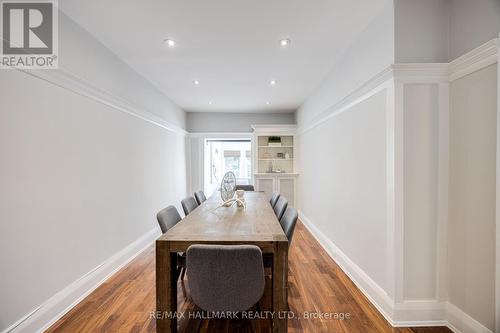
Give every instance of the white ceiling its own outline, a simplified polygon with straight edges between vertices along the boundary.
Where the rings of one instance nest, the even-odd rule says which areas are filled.
[[[65,0],[60,2],[61,9],[131,66],[154,84],[186,111],[265,112],[293,111],[298,108],[318,85],[334,64],[336,58],[358,35],[376,14],[386,0],[149,0]],[[289,48],[284,49],[279,46],[280,38],[290,38],[292,42]],[[174,39],[178,45],[171,50],[162,42],[166,38]],[[268,84],[271,79],[277,80],[277,85],[272,87]],[[192,84],[195,79],[200,81],[199,87]]]

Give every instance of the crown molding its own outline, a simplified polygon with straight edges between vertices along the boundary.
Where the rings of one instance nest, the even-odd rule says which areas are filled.
[[[498,62],[498,56],[500,41],[499,37],[482,45],[449,63],[450,71],[450,81],[453,81],[470,74],[481,69],[489,66]]]
[[[393,64],[391,67],[393,71],[395,80],[402,83],[444,83],[449,82],[449,63],[407,63],[405,64]]]
[[[82,78],[60,67],[58,69],[44,70],[31,70],[15,69],[21,72],[31,76],[42,80],[62,88],[105,105],[121,112],[123,112],[150,123],[165,129],[173,133],[181,135],[188,135],[187,131],[167,121],[151,112],[144,109],[123,98],[101,89]]]
[[[392,66],[389,66],[384,69],[373,76],[364,83],[338,102],[327,108],[311,121],[307,124],[298,128],[297,133],[300,135],[318,126],[333,117],[340,114],[377,93],[388,88],[387,83],[394,78]]]
[[[293,133],[297,130],[297,126],[293,124],[288,125],[286,124],[262,124],[257,125],[251,125],[253,132],[258,133]]]

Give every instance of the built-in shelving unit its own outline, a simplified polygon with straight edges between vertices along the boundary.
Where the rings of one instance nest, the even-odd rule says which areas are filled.
[[[296,131],[296,125],[254,125],[254,145],[255,149],[254,158],[254,173],[255,185],[257,190],[266,192],[269,196],[274,192],[279,192],[288,198],[289,204],[294,205],[296,189],[296,178],[298,175],[295,170],[296,154],[295,148],[296,144],[295,129]]]
[[[294,135],[283,135],[275,134],[261,135],[257,133],[256,139],[257,143],[257,164],[256,173],[272,173],[277,172],[290,173],[294,171]],[[280,143],[271,143],[269,140],[274,137],[281,139]]]

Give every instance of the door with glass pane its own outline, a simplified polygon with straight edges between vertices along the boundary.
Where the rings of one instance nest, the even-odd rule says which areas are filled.
[[[219,188],[221,180],[226,172],[231,171],[236,175],[237,184],[246,185],[252,183],[252,164],[251,139],[207,139],[205,142],[205,192],[210,195]]]

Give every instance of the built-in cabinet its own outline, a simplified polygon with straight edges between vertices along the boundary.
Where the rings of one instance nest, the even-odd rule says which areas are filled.
[[[295,169],[296,161],[296,139],[295,135],[296,127],[293,125],[274,125],[270,126],[254,125],[252,127],[254,131],[253,146],[254,144],[254,177],[256,190],[265,192],[269,198],[273,192],[278,192],[287,198],[290,205],[295,206],[295,202],[297,187],[296,180],[298,176]]]

